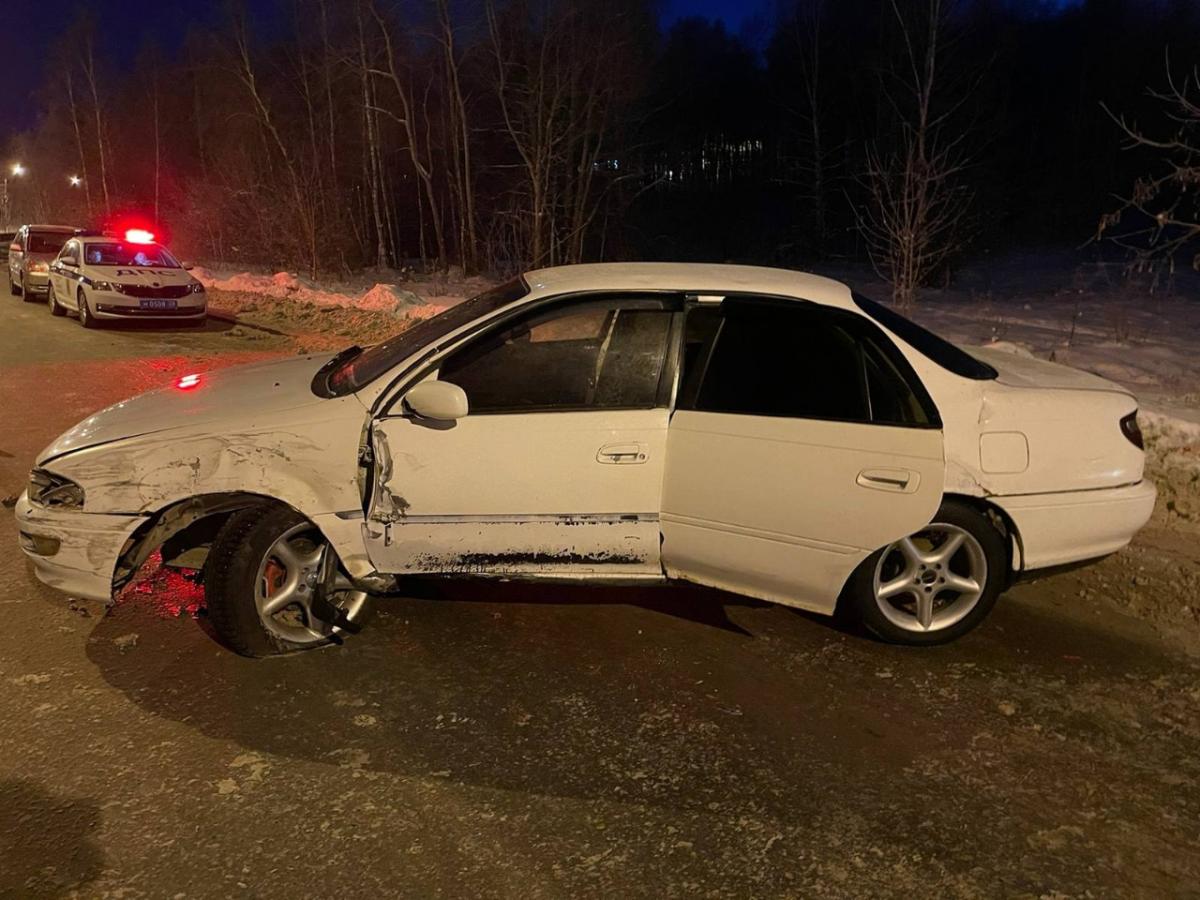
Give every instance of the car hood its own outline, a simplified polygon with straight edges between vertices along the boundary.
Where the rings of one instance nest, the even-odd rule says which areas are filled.
[[[273,413],[326,402],[312,393],[310,385],[315,374],[334,354],[320,354],[272,362],[233,367],[199,374],[197,385],[185,390],[173,385],[122,401],[90,416],[60,436],[38,456],[38,465],[76,450],[143,435],[249,417],[259,424]]]
[[[1122,386],[1100,376],[1067,366],[1003,350],[983,347],[965,348],[972,355],[993,367],[998,373],[997,382],[1011,387],[1068,390],[1083,390],[1112,392],[1126,394],[1131,393]]]
[[[167,268],[114,266],[116,267],[95,267],[88,270],[94,277],[127,285],[136,285],[148,287],[187,284],[195,280],[187,271],[181,268]]]

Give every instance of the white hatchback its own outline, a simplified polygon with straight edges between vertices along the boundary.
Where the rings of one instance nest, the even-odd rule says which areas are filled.
[[[188,273],[188,266],[179,262],[166,247],[156,242],[152,233],[132,228],[121,236],[81,234],[66,241],[56,259],[50,264],[47,302],[52,315],[60,316],[74,310],[84,328],[94,328],[106,320],[136,320],[155,319],[176,321],[182,324],[201,325],[206,321],[206,296],[203,285]]]
[[[919,644],[949,641],[976,626],[1015,577],[1103,556],[1124,546],[1151,515],[1156,490],[1145,480],[1135,400],[1125,389],[1093,375],[1037,360],[956,347],[832,280],[790,271],[717,265],[605,264],[540,270],[476,297],[371,348],[193,375],[95,414],[42,452],[17,508],[22,544],[44,582],[78,595],[108,599],[161,546],[166,563],[203,569],[211,621],[230,647],[253,656],[327,643],[359,628],[371,594],[400,590],[405,577],[437,575],[631,582],[683,579],[825,614],[841,606],[883,639]]]

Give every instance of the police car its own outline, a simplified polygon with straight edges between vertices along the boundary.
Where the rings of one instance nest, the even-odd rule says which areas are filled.
[[[148,231],[132,229],[120,236],[80,232],[67,241],[49,268],[48,306],[53,315],[62,316],[69,311],[77,313],[80,323],[86,328],[96,328],[105,320],[171,319],[186,324],[200,325],[206,321],[206,297],[203,285]]]

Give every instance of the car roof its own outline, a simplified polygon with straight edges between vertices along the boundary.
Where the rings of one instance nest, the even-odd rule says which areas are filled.
[[[141,242],[131,242],[120,236],[116,235],[92,234],[76,235],[76,239],[85,244],[96,242],[112,244],[112,243],[131,244],[135,246],[162,246],[159,241]]]
[[[636,262],[584,264],[538,269],[527,272],[524,277],[532,292],[542,294],[600,290],[668,290],[699,294],[753,293],[802,299],[841,308],[854,308],[850,288],[842,282],[805,272],[767,267],[725,264]]]
[[[77,229],[73,226],[54,225],[46,224],[30,224],[25,227],[32,231],[74,234]]]

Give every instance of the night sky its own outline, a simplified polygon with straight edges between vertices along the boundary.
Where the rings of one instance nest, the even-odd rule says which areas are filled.
[[[41,3],[34,0],[6,3],[0,21],[0,57],[5,85],[0,92],[0,144],[13,133],[30,125],[37,113],[37,100],[32,94],[42,82],[43,64],[57,30],[74,20],[74,8],[68,3]],[[131,65],[146,35],[154,35],[166,53],[177,47],[190,24],[208,26],[223,20],[225,4],[222,0],[92,0],[87,5],[98,23],[99,49],[109,60],[127,59]],[[686,15],[700,15],[724,20],[731,29],[737,31],[748,16],[765,12],[772,0],[664,0],[662,19],[665,26]],[[248,0],[247,5],[252,9],[267,10],[277,6],[277,0]]]
[[[58,29],[74,20],[74,8],[69,4],[21,0],[5,4],[0,21],[0,55],[5,87],[0,92],[0,143],[32,122],[38,109],[33,93],[42,82],[43,63]],[[125,58],[131,64],[146,35],[154,35],[167,54],[177,47],[190,24],[206,26],[222,21],[225,4],[222,0],[91,0],[87,5],[97,20],[101,51],[111,61]],[[682,17],[696,15],[722,20],[735,34],[756,22],[767,22],[775,0],[662,0],[661,22],[667,27]],[[268,20],[279,0],[247,0],[247,6],[263,20]],[[1055,0],[1063,4],[1072,0]]]

